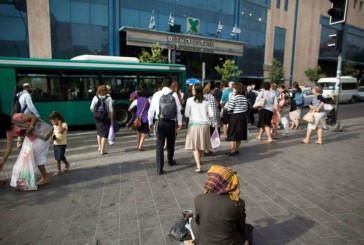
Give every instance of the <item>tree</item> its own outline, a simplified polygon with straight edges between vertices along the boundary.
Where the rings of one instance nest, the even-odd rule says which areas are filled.
[[[277,59],[273,59],[272,66],[272,68],[270,72],[269,73],[269,80],[270,78],[271,82],[274,82],[278,84],[281,83],[282,80],[284,80],[284,71],[281,62],[280,63]]]
[[[221,67],[219,66],[215,66],[215,70],[222,76],[222,80],[227,80],[227,81],[231,80],[231,78],[238,76],[243,73],[235,64],[235,61],[232,59],[228,59],[224,61]]]
[[[303,72],[305,72],[305,74],[310,82],[316,82],[321,78],[326,76],[322,71],[320,66],[317,66],[313,68],[309,68]]]
[[[139,60],[144,63],[166,63],[167,59],[168,58],[164,55],[163,54],[163,50],[165,50],[161,47],[160,47],[159,43],[156,43],[155,45],[154,43],[151,49],[151,53],[150,53],[144,49],[142,49],[142,53],[139,56]]]
[[[354,77],[358,77],[359,73],[360,75],[360,70],[355,68],[355,62],[350,60],[348,60],[345,65],[345,75]]]

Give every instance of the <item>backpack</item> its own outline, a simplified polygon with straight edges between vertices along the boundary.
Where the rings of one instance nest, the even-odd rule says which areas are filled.
[[[101,121],[106,121],[108,119],[109,115],[106,105],[105,100],[110,96],[105,96],[105,97],[100,99],[100,98],[101,97],[97,96],[98,101],[95,106],[94,109],[94,113],[93,111],[94,117],[95,119]]]
[[[174,93],[173,91],[169,93],[162,95],[159,101],[159,119],[167,119],[171,120],[176,118],[177,116],[177,105],[175,99],[172,94]]]
[[[302,94],[300,93],[295,93],[295,101],[297,106],[300,106],[304,104],[304,98]]]
[[[16,113],[24,113],[27,108],[27,104],[26,103],[23,109],[22,107],[19,100],[21,96],[24,93],[22,92],[16,93],[15,91],[14,95],[13,102],[12,106],[11,115],[14,115]]]

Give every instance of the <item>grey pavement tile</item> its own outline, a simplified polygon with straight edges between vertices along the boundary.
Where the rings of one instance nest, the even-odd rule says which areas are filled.
[[[59,244],[63,244],[64,238],[65,240],[65,236],[63,235],[55,235],[53,236],[41,237],[37,242],[36,244],[38,245],[42,245]]]
[[[268,199],[266,202],[262,202],[258,203],[267,213],[273,216],[286,215],[289,213],[284,209],[282,208],[274,202]]]
[[[138,245],[142,244],[139,239],[140,238],[136,238],[132,239],[123,239],[119,240],[119,243],[117,244],[122,245]]]
[[[250,208],[251,207],[246,207],[246,214],[249,219],[250,220],[256,224],[259,224],[260,221],[270,217],[270,215],[265,211],[261,208],[260,207],[256,207]]]
[[[364,234],[364,219],[361,218],[354,214],[350,213],[347,214],[335,215],[338,219],[349,226],[353,229],[362,234]]]
[[[70,227],[72,220],[71,218],[65,218],[61,219],[51,219],[47,221],[46,226],[46,227],[40,238],[46,240],[48,240],[48,238],[57,237],[61,236],[62,237],[63,237],[62,241],[63,240],[67,233]]]
[[[156,203],[156,207],[158,214],[177,214],[175,213],[181,214],[182,209],[179,206],[175,201],[171,201],[169,202],[158,202]]]
[[[303,245],[303,243],[302,243],[297,239],[288,239],[286,240],[278,240],[272,241],[268,244],[275,245]]]
[[[286,199],[293,204],[298,207],[302,207],[300,208],[307,207],[318,207],[315,204],[310,201],[310,200],[298,195],[286,195],[285,198]]]
[[[132,195],[120,195],[120,208],[127,208],[131,207],[136,206],[136,202],[133,192]]]
[[[95,240],[92,238],[88,238],[90,239],[81,239],[69,240],[65,240],[63,244],[64,245],[93,245],[95,244]]]
[[[92,222],[73,222],[70,226],[69,230],[66,236],[66,240],[82,240],[86,239],[86,240],[95,238],[94,237],[96,232],[96,222],[90,223]]]
[[[345,239],[341,237],[330,237],[328,238],[324,238],[324,239],[328,244],[333,245],[349,245],[350,243]]]
[[[118,245],[119,243],[119,237],[118,232],[114,233],[107,233],[97,234],[95,238],[95,245]]]
[[[349,244],[354,245],[363,245],[364,243],[364,239],[362,240],[349,240]]]
[[[320,238],[318,235],[311,231],[308,231],[298,237],[298,240],[303,243],[301,244],[317,245],[321,245],[326,243],[324,239]]]
[[[159,216],[156,214],[138,214],[138,224],[139,230],[146,229],[153,229],[157,226],[160,227],[160,223]]]
[[[141,244],[146,245],[152,245],[161,244],[165,244],[166,241],[165,240],[164,235],[159,227],[154,229],[152,229],[140,230],[139,235],[140,233],[140,238]]]
[[[309,208],[301,207],[302,210],[307,213],[311,216],[316,220],[320,222],[338,221],[338,220],[335,216],[328,213],[324,210],[320,208]]]
[[[334,237],[338,237],[339,235],[333,230],[324,225],[325,224],[319,223],[314,223],[312,227],[311,226],[310,231],[315,232],[313,233],[318,234],[319,237],[323,238]],[[304,222],[305,221],[301,222],[304,223]],[[301,221],[300,218],[299,220]]]
[[[129,207],[125,208],[121,208],[120,210],[120,214],[119,212],[120,215],[121,221],[126,220],[136,220],[137,218],[137,211],[136,207]]]
[[[323,224],[333,230],[340,236],[347,240],[359,240],[364,239],[364,236],[358,232],[357,232],[350,227],[345,224],[341,222],[325,222]]]
[[[285,207],[289,207],[295,205],[289,201],[284,197],[281,195],[274,193],[276,194],[268,195],[268,196],[271,200],[281,207],[283,208]]]
[[[139,238],[139,231],[138,224],[136,218],[135,220],[131,219],[121,218],[119,230],[119,235],[121,239],[132,239]]]
[[[119,230],[119,215],[113,216],[115,215],[106,215],[104,216],[100,216],[97,223],[96,230],[96,235],[102,234],[105,233],[113,233],[118,234]]]
[[[152,200],[152,199],[146,202],[137,202],[137,206],[136,204],[137,209],[137,213],[138,215],[143,214],[156,214],[157,212],[155,204]]]

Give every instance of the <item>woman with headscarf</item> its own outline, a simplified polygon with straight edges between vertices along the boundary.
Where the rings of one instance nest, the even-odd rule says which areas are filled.
[[[240,197],[240,187],[238,177],[235,171],[226,167],[218,165],[212,165],[208,172],[208,177],[204,185],[204,193],[197,196],[194,201],[196,210],[194,217],[192,220],[192,229],[198,245],[234,245],[249,244],[248,232],[245,221],[246,217],[245,210],[245,203]]]
[[[0,171],[2,171],[7,160],[12,151],[14,138],[16,138],[23,135],[27,136],[31,143],[33,148],[35,164],[36,164],[41,174],[41,179],[37,182],[38,186],[44,185],[49,182],[48,176],[45,168],[45,164],[47,160],[47,156],[51,138],[47,140],[43,140],[36,137],[32,135],[32,131],[37,120],[36,116],[28,114],[18,113],[14,114],[12,117],[4,113],[0,112],[0,130],[6,131],[6,147],[4,151],[3,156],[0,160]],[[16,125],[12,119],[20,123],[25,124],[29,126],[25,131],[21,128]]]
[[[310,123],[308,123],[306,136],[302,141],[302,143],[307,144],[309,143],[312,132],[312,131],[317,129],[317,141],[315,141],[315,144],[323,145],[323,130],[327,128],[326,119],[326,112],[324,109],[325,99],[322,95],[322,88],[319,86],[315,86],[313,90],[313,95],[314,93],[315,97],[312,101],[312,105],[309,105],[310,110],[314,111],[314,122]]]

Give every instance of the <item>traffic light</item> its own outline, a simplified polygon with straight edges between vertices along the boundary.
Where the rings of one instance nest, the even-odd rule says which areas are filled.
[[[339,52],[341,52],[342,46],[343,32],[342,30],[338,30],[336,34],[333,34],[329,35],[330,41],[330,43],[326,46],[333,47],[335,46],[335,49]]]
[[[330,17],[330,25],[332,25],[344,22],[346,21],[347,5],[347,1],[349,0],[328,0],[331,2],[331,6],[329,10],[328,9],[328,14]]]

